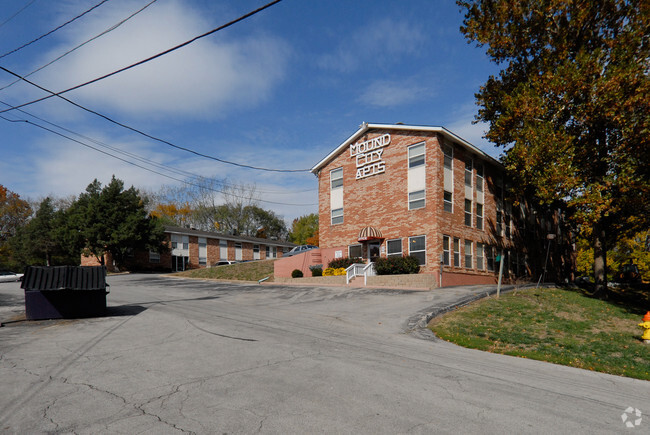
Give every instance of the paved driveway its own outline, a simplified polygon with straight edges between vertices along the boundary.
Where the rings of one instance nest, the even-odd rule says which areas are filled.
[[[9,323],[0,330],[0,432],[9,433],[317,433],[650,433],[650,383],[516,358],[463,349],[439,340],[425,340],[408,331],[408,319],[417,313],[452,301],[463,293],[458,289],[427,292],[244,285],[173,279],[151,275],[110,276],[109,316],[95,319]],[[0,320],[5,321],[21,310],[22,294],[17,284],[0,284]],[[648,414],[635,429],[626,429],[621,416],[630,405]]]

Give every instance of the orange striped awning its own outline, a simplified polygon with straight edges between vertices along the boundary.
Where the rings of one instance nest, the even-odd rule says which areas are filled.
[[[383,239],[382,232],[377,229],[373,227],[366,227],[362,229],[361,228],[358,239],[359,242],[378,239]]]

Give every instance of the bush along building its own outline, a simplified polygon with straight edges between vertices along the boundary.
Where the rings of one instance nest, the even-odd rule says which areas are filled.
[[[248,261],[280,258],[283,254],[293,248],[295,244],[289,242],[262,238],[224,234],[187,228],[166,226],[165,231],[167,248],[164,252],[144,251],[137,251],[129,258],[124,266],[127,270],[145,271],[149,270],[166,271],[179,271],[197,268],[212,267],[223,261]],[[94,257],[82,256],[81,265],[99,265],[99,261]],[[108,270],[112,272],[118,270],[109,254],[106,254],[104,260]]]
[[[437,285],[482,284],[495,282],[499,259],[503,259],[505,274],[511,277],[527,275],[526,250],[516,245],[512,206],[505,201],[506,184],[504,167],[495,159],[443,127],[363,123],[357,131],[311,169],[318,178],[319,190],[319,218],[320,260],[325,264],[334,257],[359,257],[368,263],[380,257],[413,256],[417,258],[421,273],[435,275]]]

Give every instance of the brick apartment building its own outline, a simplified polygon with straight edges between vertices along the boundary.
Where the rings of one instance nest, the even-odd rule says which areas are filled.
[[[126,266],[128,270],[146,270],[177,271],[195,268],[210,267],[223,260],[236,261],[248,261],[278,258],[295,246],[293,243],[275,240],[243,236],[230,235],[179,227],[165,226],[165,233],[169,250],[163,253],[149,252],[135,252]],[[82,256],[81,262],[82,266],[99,264],[96,258]],[[115,271],[112,259],[108,253],[105,257],[105,263],[109,271]]]
[[[496,256],[503,251],[506,270],[520,275],[526,259],[513,248],[511,223],[512,208],[504,202],[504,168],[498,161],[443,127],[363,123],[357,131],[311,169],[318,178],[319,190],[319,236],[323,263],[334,257],[361,257],[367,261],[378,257],[415,255],[421,264],[421,273],[435,274],[438,280],[442,277],[443,285],[494,283]]]

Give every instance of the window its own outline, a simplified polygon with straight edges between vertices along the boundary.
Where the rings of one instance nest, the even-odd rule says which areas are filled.
[[[485,248],[486,254],[487,270],[490,271],[494,271],[494,251],[492,247],[490,246],[486,246]]]
[[[496,234],[498,237],[502,236],[502,227],[503,215],[501,210],[497,209],[496,214]]]
[[[198,252],[199,258],[198,257],[199,265],[207,265],[207,239],[199,236],[198,241],[198,248],[199,254]]]
[[[505,237],[509,239],[511,236],[511,222],[510,215],[506,214],[504,218],[505,222]]]
[[[341,188],[343,185],[343,168],[339,168],[331,171],[330,173],[331,189]]]
[[[482,230],[483,228],[483,204],[478,204],[477,202],[476,207],[476,228]]]
[[[451,212],[453,211],[452,202],[453,197],[451,192],[447,191],[444,191],[443,201],[444,205],[443,209],[447,212]]]
[[[471,188],[472,184],[472,169],[473,167],[471,158],[470,158],[466,160],[465,165],[465,185]]]
[[[444,160],[444,167],[448,169],[452,169],[453,155],[453,149],[451,146],[445,145],[447,146],[443,146]]]
[[[189,248],[189,236],[182,236],[183,250],[188,250]]]
[[[443,265],[448,266],[450,265],[450,237],[448,236],[444,236],[443,234],[443,254],[442,259]]]
[[[160,263],[160,253],[152,251],[149,251],[149,262],[152,263]]]
[[[343,223],[343,208],[338,208],[340,209],[335,209],[331,211],[332,216],[331,221],[332,225],[339,224]]]
[[[477,242],[476,247],[476,266],[478,270],[483,270],[484,268],[484,245],[481,243]]]
[[[454,264],[453,262],[454,267],[460,267],[460,239],[454,237],[453,242],[453,256]]]
[[[423,265],[426,263],[426,254],[425,256],[426,248],[426,240],[425,236],[416,236],[414,237],[409,237],[409,255],[416,257],[418,260],[418,264]]]
[[[260,249],[260,245],[253,245],[253,253],[258,253],[259,255]]]
[[[348,248],[348,257],[351,258],[362,258],[362,245],[358,244],[359,245],[350,245]]]
[[[467,240],[465,240],[465,262],[464,267],[467,268],[472,268],[473,245],[471,241]]]
[[[483,192],[484,176],[484,172],[483,165],[481,164],[477,164],[476,167],[476,188],[478,192]]]
[[[425,207],[425,193],[424,189],[419,191],[409,193],[409,201],[408,205],[410,210],[421,208]]]
[[[219,240],[220,252],[220,259],[225,260],[229,259],[228,258],[228,242],[225,240],[220,239],[222,240]],[[268,252],[267,255],[268,257]]]
[[[400,239],[396,239],[392,240],[387,241],[387,257],[394,256],[402,256],[402,240]]]
[[[410,146],[408,149],[409,168],[414,168],[425,164],[425,146],[424,142],[416,145]]]
[[[472,225],[472,201],[468,199],[465,199],[465,225],[471,227]]]

